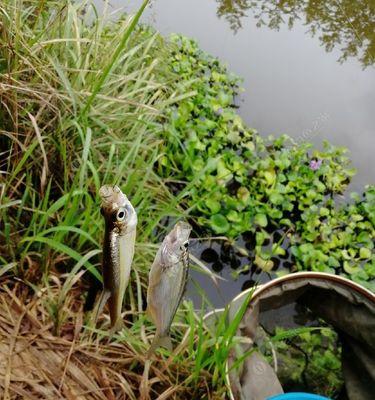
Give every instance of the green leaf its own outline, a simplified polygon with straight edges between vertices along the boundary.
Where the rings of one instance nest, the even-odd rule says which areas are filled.
[[[348,261],[344,261],[344,266],[343,264],[344,270],[349,275],[357,273],[359,270],[360,272],[360,267],[357,265],[351,265]]]
[[[206,201],[206,206],[210,209],[213,214],[217,214],[220,211],[221,207],[220,202],[211,198],[208,198]]]
[[[300,249],[303,254],[304,253],[309,253],[313,251],[314,251],[314,246],[310,243],[305,243],[300,246]]]
[[[268,217],[264,214],[258,213],[260,214],[256,214],[254,218],[254,223],[259,226],[262,227],[266,227],[268,223],[267,218]]]
[[[233,176],[230,170],[227,168],[226,167],[225,163],[221,160],[220,160],[217,165],[217,175],[219,179],[224,181],[225,182],[229,181],[231,180]]]
[[[370,249],[369,249],[365,247],[361,247],[359,253],[361,259],[370,259],[372,254]]]
[[[246,203],[248,200],[250,196],[250,193],[248,189],[244,187],[240,187],[237,192],[237,196],[242,202]]]
[[[59,226],[53,227],[41,232],[40,232],[38,236],[45,236],[53,232],[71,232],[76,233],[84,237],[89,240],[95,245],[99,248],[99,243],[87,232],[82,230],[82,229],[72,226],[67,226],[61,225]]]
[[[363,220],[363,216],[359,214],[352,214],[351,217],[352,220],[356,222]]]
[[[339,261],[334,257],[332,256],[330,256],[328,260],[328,263],[330,267],[339,267],[340,265]]]
[[[276,175],[274,170],[269,170],[264,172],[264,176],[266,180],[268,185],[270,186],[275,182],[276,176]]]
[[[282,203],[283,201],[283,197],[280,193],[274,192],[272,194],[271,192],[270,199],[271,203],[278,205]]]
[[[261,269],[265,272],[270,272],[272,269],[274,265],[274,262],[271,260],[266,260],[261,257],[257,255],[255,257],[254,263]]]
[[[29,241],[36,242],[44,243],[51,247],[59,252],[67,255],[73,259],[79,262],[83,256],[68,246],[55,240],[40,236],[34,236],[36,237],[25,238],[20,243]],[[89,261],[85,261],[84,265],[88,271],[92,273],[101,283],[102,281],[102,276],[95,267]]]
[[[237,212],[233,210],[230,210],[228,214],[227,213],[227,218],[229,221],[236,222],[241,222],[242,219],[240,213]]]
[[[81,115],[85,115],[90,108],[95,98],[102,88],[102,87],[110,73],[115,63],[119,57],[127,42],[131,34],[134,30],[141,16],[149,1],[150,0],[145,0],[134,16],[131,22],[124,32],[120,42],[112,53],[108,63],[100,74],[98,79],[94,81],[95,84],[87,101],[84,107],[81,112]]]
[[[211,228],[212,227],[216,233],[221,234],[227,232],[230,228],[230,226],[226,218],[226,217],[221,214],[215,214],[210,217]]]
[[[272,254],[276,255],[277,256],[284,256],[286,253],[285,249],[281,247],[281,246],[276,243],[275,242],[272,246]]]

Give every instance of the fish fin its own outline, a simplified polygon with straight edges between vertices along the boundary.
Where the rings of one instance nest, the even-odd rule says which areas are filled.
[[[146,311],[146,315],[151,321],[155,321],[154,314],[151,306],[147,306]]]
[[[169,352],[172,352],[173,348],[172,342],[170,336],[168,335],[158,336],[160,335],[156,334],[146,355],[147,359],[149,359],[154,353],[157,348],[162,347],[166,348]]]
[[[159,338],[158,345],[165,348],[170,352],[172,352],[173,348],[172,342],[170,337],[171,336],[167,335]]]
[[[105,305],[110,297],[111,293],[107,290],[103,290],[100,295],[98,302],[97,308],[95,312],[94,321],[94,325],[96,325],[99,315],[101,314]]]
[[[146,316],[153,322],[155,322],[157,320],[156,316],[156,312],[154,306],[153,308],[152,304],[148,304],[146,310]]]

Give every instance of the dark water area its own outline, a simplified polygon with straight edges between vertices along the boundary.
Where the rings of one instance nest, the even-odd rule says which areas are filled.
[[[203,275],[198,270],[191,269],[190,278],[187,289],[189,296],[197,307],[202,306],[202,290],[212,304],[207,304],[205,308],[210,308],[211,305],[215,307],[223,307],[239,293],[255,285],[264,283],[281,274],[289,272],[293,269],[293,265],[290,254],[287,252],[284,257],[274,257],[270,260],[274,263],[272,270],[268,272],[262,271],[254,262],[254,250],[255,238],[250,235],[243,234],[234,245],[222,240],[197,241],[191,240],[190,249],[191,254],[202,262],[212,271],[223,279],[215,282],[209,275]],[[281,233],[276,232],[265,246],[264,250],[270,250],[274,242],[279,242],[282,237]],[[281,246],[287,248],[286,242]]]
[[[262,136],[288,134],[298,141],[309,141],[320,147],[324,140],[349,149],[349,155],[358,172],[350,186],[350,190],[361,191],[364,185],[375,183],[375,8],[374,1],[338,2],[334,1],[318,2],[301,1],[294,2],[233,0],[155,0],[143,16],[142,21],[152,25],[163,34],[180,33],[197,40],[201,48],[225,62],[231,71],[243,78],[243,90],[239,99],[239,112],[248,125],[257,129]],[[194,281],[204,289],[214,306],[222,306],[242,290],[254,284],[267,281],[277,273],[287,270],[292,264],[289,259],[277,259],[271,274],[263,273],[253,267],[253,255],[245,246],[251,246],[251,240],[242,238],[236,244],[250,252],[247,256],[221,242],[194,242],[191,247],[192,254],[225,279],[217,288],[210,278],[192,270],[188,292],[198,306],[200,302],[199,290],[195,288]],[[112,0],[106,10],[112,19],[122,12],[134,12],[141,4],[140,0],[126,1]],[[105,3],[101,0],[96,0],[99,11],[103,12]]]

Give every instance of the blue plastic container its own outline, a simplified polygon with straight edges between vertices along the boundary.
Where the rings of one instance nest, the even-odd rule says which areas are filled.
[[[267,400],[328,400],[330,399],[322,396],[306,393],[300,393],[294,392],[296,393],[288,393],[282,394],[268,398]]]

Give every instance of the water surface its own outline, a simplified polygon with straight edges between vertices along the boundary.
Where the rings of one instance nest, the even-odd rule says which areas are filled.
[[[240,114],[249,125],[257,129],[261,135],[286,133],[299,140],[307,140],[319,145],[326,139],[334,144],[347,147],[358,173],[351,186],[353,190],[361,190],[366,183],[375,183],[375,85],[375,69],[373,64],[364,69],[364,63],[360,61],[361,53],[340,63],[346,43],[339,44],[331,52],[327,52],[319,37],[319,27],[314,26],[318,33],[313,38],[309,32],[313,25],[303,25],[304,13],[294,17],[294,27],[289,29],[287,23],[279,23],[279,30],[272,29],[267,26],[257,27],[260,19],[253,16],[263,4],[270,8],[276,8],[274,1],[256,2],[257,8],[246,8],[250,1],[222,0],[156,0],[145,13],[142,20],[154,26],[165,35],[173,32],[180,33],[196,39],[203,49],[227,63],[230,69],[244,79]],[[375,8],[372,21],[368,21],[358,7],[372,4],[371,1],[354,2],[347,19],[348,31],[353,27],[352,40],[366,41],[366,37],[360,39],[365,29],[374,31],[366,34],[373,39],[372,47],[375,52]],[[141,4],[141,0],[112,0],[108,10],[134,11]],[[358,14],[366,24],[361,30],[360,21],[354,21]],[[276,16],[288,21],[287,16],[280,12]],[[247,15],[241,19],[235,17],[242,12]],[[95,0],[100,9],[104,1]],[[339,2],[315,2],[332,5]],[[223,16],[217,17],[221,9]],[[339,19],[337,25],[345,23]],[[332,35],[342,33],[333,31]]]
[[[348,147],[354,167],[359,171],[351,185],[352,190],[361,191],[365,183],[375,184],[375,73],[371,51],[366,52],[369,48],[375,51],[375,11],[371,1],[336,2],[315,2],[305,9],[309,2],[292,2],[229,0],[155,0],[142,18],[143,22],[151,24],[164,35],[174,32],[195,38],[203,49],[227,63],[230,70],[242,77],[244,91],[241,95],[239,112],[249,126],[256,128],[261,135],[286,133],[298,140],[306,140],[320,146],[323,140],[329,140],[332,144]],[[220,293],[208,280],[193,271],[191,275],[199,281],[215,305],[221,306],[254,280],[263,281],[270,278],[265,274],[240,274],[238,280],[233,283],[231,261],[227,261],[218,260],[224,266],[220,273],[229,280],[222,284]],[[138,0],[128,1],[114,0],[110,4],[109,11],[120,10],[132,12],[142,3]],[[193,245],[192,252],[200,258],[206,245]],[[250,261],[239,257],[237,270]],[[190,293],[197,300],[199,296],[190,285]],[[95,0],[99,10],[104,6],[102,0]],[[221,254],[218,243],[212,245],[214,251]],[[220,269],[215,262],[207,262],[214,269]],[[297,5],[294,9],[286,8],[288,4]],[[311,29],[316,31],[315,37],[311,35]],[[311,21],[308,25],[304,24],[307,18]],[[293,28],[287,28],[292,21]]]

